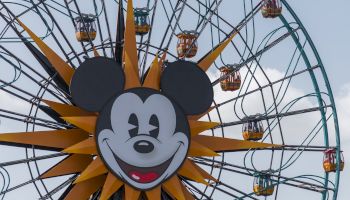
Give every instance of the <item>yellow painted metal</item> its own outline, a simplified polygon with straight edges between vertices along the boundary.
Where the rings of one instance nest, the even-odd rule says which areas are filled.
[[[72,189],[67,195],[64,200],[88,200],[92,194],[102,187],[106,179],[106,175],[102,175],[86,181],[76,184]]]
[[[100,55],[95,46],[93,48],[94,56],[96,57],[100,57]]]
[[[70,117],[62,117],[62,119],[63,119],[69,123],[74,125],[86,131],[91,134],[95,134],[96,125],[97,117],[98,116],[74,116]]]
[[[84,155],[74,154],[68,157],[48,170],[39,177],[43,179],[48,178],[60,176],[77,173],[81,172],[93,161],[92,156],[88,155]]]
[[[157,54],[148,73],[144,82],[143,87],[152,88],[150,89],[160,90],[160,82],[161,72],[161,68],[158,61],[158,54]]]
[[[186,200],[195,200],[194,196],[193,196],[183,184],[181,184],[181,187],[184,194]]]
[[[38,46],[45,55],[49,61],[55,69],[64,80],[67,85],[70,85],[70,82],[72,77],[74,73],[74,69],[61,58],[35,34],[26,26],[18,19],[17,20],[18,22],[21,26],[29,35]]]
[[[103,174],[107,174],[108,172],[108,171],[101,159],[98,157],[96,157],[91,163],[80,175],[75,181],[75,183],[77,183],[82,182],[95,177]]]
[[[97,33],[95,32],[97,31],[87,32],[82,31],[84,32],[79,31],[81,32],[76,32],[76,37],[78,41],[83,42],[89,42],[90,40],[93,41],[96,37]]]
[[[212,122],[199,121],[189,120],[190,129],[191,133],[191,137],[194,137],[205,131],[215,127],[219,125],[220,125],[220,123]]]
[[[47,100],[43,100],[43,102],[49,106],[63,117],[78,116],[95,116],[96,114],[84,110],[78,107],[71,105],[63,104]]]
[[[145,192],[146,194],[147,199],[150,200],[161,200],[161,186],[157,186],[159,187],[156,187],[153,189]]]
[[[135,28],[136,34],[143,35],[148,33],[150,29],[150,25],[146,24],[147,25],[139,25],[135,24]]]
[[[91,137],[79,143],[68,148],[63,150],[63,152],[70,153],[80,154],[97,155],[97,151],[95,139]]]
[[[162,185],[163,189],[172,197],[175,199],[180,200],[186,200],[183,192],[181,186],[182,184],[179,179],[177,175],[174,175]]]
[[[125,32],[124,41],[124,53],[123,55],[125,64],[124,69],[125,74],[126,78],[125,85],[125,89],[128,89],[136,87],[140,87],[141,85],[139,78],[138,60],[136,42],[136,34],[135,30],[134,21],[133,1],[129,0],[127,3],[127,14]]]
[[[54,148],[63,149],[82,141],[89,137],[83,130],[77,129],[70,129],[68,130],[62,130],[46,131],[28,132],[12,133],[0,134],[0,142],[12,143],[15,145],[17,144],[32,145],[50,148]]]
[[[201,144],[197,142],[192,140],[190,146],[190,148],[188,154],[189,157],[193,157],[208,156],[208,157],[219,156],[216,152],[206,146]]]
[[[255,194],[258,196],[270,196],[272,195],[274,191],[274,187],[270,186],[272,187],[265,188],[259,185],[254,185],[253,189]]]
[[[239,32],[235,32],[228,38],[224,41],[216,48],[198,63],[198,66],[204,70],[205,71],[207,71],[212,64],[213,64],[216,59],[223,51],[232,40],[237,34]]]
[[[141,191],[135,189],[127,184],[125,184],[125,199],[130,200],[139,200],[139,199],[141,192]]]
[[[193,138],[193,140],[211,149],[216,152],[234,151],[238,150],[257,149],[273,147],[280,147],[280,145],[271,144],[258,142],[255,142],[240,140],[226,138],[207,136],[197,136]]]
[[[109,173],[106,180],[105,184],[104,184],[100,198],[100,200],[107,200],[115,193],[124,185],[124,183],[113,175],[114,174]]]
[[[245,131],[242,133],[244,140],[255,141],[257,141],[262,139],[264,134],[263,132],[257,132]]]
[[[201,174],[197,169],[192,161],[188,159],[186,159],[184,163],[180,169],[179,168],[178,174],[185,177],[202,184],[208,185],[204,178]]]

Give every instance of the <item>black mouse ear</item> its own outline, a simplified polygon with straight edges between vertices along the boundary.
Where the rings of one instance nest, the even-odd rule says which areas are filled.
[[[80,65],[74,74],[71,81],[70,90],[73,101],[76,105],[88,111],[95,112],[100,111],[107,101],[113,96],[120,92],[124,89],[125,78],[124,73],[121,66],[112,59],[104,57],[96,57],[88,59]]]
[[[167,63],[166,67],[162,75],[161,80],[161,88],[163,93],[172,98],[182,107],[186,115],[195,115],[203,113],[209,109],[213,101],[213,89],[210,80],[204,71],[192,62],[180,60],[172,63]]]

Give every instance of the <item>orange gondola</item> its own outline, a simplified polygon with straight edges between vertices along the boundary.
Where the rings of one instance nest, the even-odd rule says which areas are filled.
[[[253,141],[257,141],[262,139],[264,134],[264,130],[262,122],[259,120],[253,119],[249,119],[245,124],[244,122],[242,134],[245,141],[246,140]]]
[[[263,17],[268,18],[274,18],[280,16],[282,12],[282,5],[280,1],[281,0],[265,0],[264,4],[261,10],[262,12]]]
[[[188,58],[192,58],[193,57],[197,54],[198,46],[197,40],[198,36],[198,33],[194,31],[184,31],[181,33],[177,34],[178,40],[177,49],[178,57],[180,58],[184,58],[184,57]]]
[[[274,191],[274,187],[273,182],[271,176],[268,172],[260,172],[253,175],[255,176],[254,180],[253,189],[254,193],[258,196],[269,196],[273,195]]]
[[[93,41],[96,37],[96,31],[95,16],[90,14],[81,14],[81,16],[75,18],[76,26],[76,37],[78,41],[82,42],[86,42]]]
[[[232,67],[234,66],[224,66],[220,68],[221,74],[221,78],[220,84],[223,91],[235,91],[239,89],[240,89],[241,83],[241,76],[239,72],[240,71],[234,71],[236,70]]]
[[[326,173],[327,172],[335,172],[337,169],[337,150],[334,148],[330,149],[328,149],[324,151],[323,167]],[[344,167],[344,158],[342,153],[341,151],[340,164],[340,171],[343,171]]]
[[[149,33],[150,29],[149,11],[147,8],[135,8],[134,10],[135,22],[134,20],[136,34],[139,35],[144,35],[148,33]]]

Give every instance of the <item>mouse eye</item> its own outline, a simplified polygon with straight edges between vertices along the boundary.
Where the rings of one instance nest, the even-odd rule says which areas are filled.
[[[155,128],[151,130],[150,129],[150,133],[149,131],[151,137],[158,138],[159,132],[159,120],[157,116],[153,114],[150,119],[149,124]]]
[[[129,133],[131,138],[136,136],[138,135],[139,127],[138,123],[138,119],[136,115],[137,114],[132,113],[129,118],[128,122],[130,126]]]

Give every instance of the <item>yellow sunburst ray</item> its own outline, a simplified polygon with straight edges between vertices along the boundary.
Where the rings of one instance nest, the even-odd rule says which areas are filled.
[[[103,174],[107,174],[108,172],[108,171],[101,159],[98,157],[96,157],[96,159],[92,161],[90,165],[85,169],[75,181],[74,183],[76,184],[77,183],[82,182],[95,177]]]
[[[130,0],[127,3],[127,14],[125,32],[124,41],[124,53],[123,55],[125,63],[124,70],[126,78],[125,83],[125,89],[128,89],[136,87],[140,87],[141,85],[139,77],[138,62],[137,52],[136,41],[136,34],[134,22],[134,17],[133,2],[134,1]]]
[[[161,69],[158,60],[158,55],[156,55],[154,61],[153,61],[149,71],[144,82],[143,87],[152,88],[150,89],[160,90],[160,85]]]
[[[80,154],[97,155],[97,151],[95,139],[91,137],[79,143],[67,148],[63,150],[63,152],[70,153]]]
[[[130,200],[139,200],[139,199],[141,192],[141,191],[135,189],[127,184],[123,185],[125,186],[125,199]]]
[[[183,192],[181,186],[182,184],[177,175],[175,175],[172,177],[164,183],[163,184],[162,186],[165,191],[172,197],[175,199],[180,200],[186,200]]]
[[[27,132],[13,133],[0,134],[0,142],[10,143],[22,145],[34,145],[40,147],[52,148],[63,149],[82,141],[89,136],[82,130],[78,129],[70,129],[68,130],[63,130],[43,131],[39,131],[31,133]]]
[[[194,196],[193,196],[183,184],[181,184],[181,188],[184,194],[186,200],[195,200]]]
[[[95,57],[100,57],[100,55],[95,46],[93,48],[93,52]]]
[[[108,174],[106,181],[104,185],[101,193],[100,200],[107,200],[123,186],[124,184],[121,180],[117,179],[113,174],[109,173]]]
[[[239,150],[256,149],[260,149],[272,147],[280,147],[280,145],[271,144],[259,142],[253,142],[249,141],[232,139],[226,138],[207,136],[197,136],[193,138],[193,141],[195,141],[199,143],[216,152],[236,151]]]
[[[102,175],[94,178],[77,184],[73,186],[72,190],[68,193],[64,200],[82,200],[89,199],[91,195],[100,189],[103,185],[106,179],[106,175]]]
[[[81,172],[93,161],[92,156],[88,155],[85,155],[73,154],[63,160],[45,172],[39,177],[43,179],[60,176],[77,173]]]
[[[211,107],[205,112],[201,114],[197,115],[188,116],[188,119],[191,120],[195,121],[198,120],[209,113],[210,112],[216,107],[214,106],[212,107]]]
[[[64,80],[67,85],[70,85],[70,82],[72,77],[74,73],[74,69],[68,64],[58,55],[48,46],[35,34],[26,26],[18,19],[17,20],[18,22],[21,26],[29,35],[33,40],[39,47],[49,61],[58,73]]]
[[[212,176],[206,171],[204,170],[199,166],[192,161],[190,161],[194,164],[193,165],[197,170],[206,180],[210,180],[215,182],[219,181],[216,179]]]
[[[198,157],[205,156],[209,157],[220,156],[220,155],[216,153],[216,152],[201,144],[195,141],[191,141],[191,142],[188,154],[189,157]]]
[[[210,129],[215,127],[219,125],[219,123],[215,122],[211,122],[199,121],[189,120],[190,129],[191,133],[191,137],[194,137],[203,132]]]
[[[69,117],[62,117],[62,119],[63,119],[69,123],[74,125],[88,132],[88,133],[93,134],[95,133],[96,126],[97,116],[73,116]]]
[[[161,186],[158,186],[156,187],[151,190],[145,192],[146,194],[147,199],[150,200],[161,200]]]
[[[211,52],[210,52],[203,58],[198,62],[198,66],[205,71],[207,71],[212,64],[213,64],[216,59],[222,52],[232,40],[237,34],[239,32],[236,32],[233,34],[224,41],[219,45]]]
[[[59,103],[47,100],[43,100],[43,102],[49,106],[55,111],[59,114],[64,117],[75,116],[95,116],[96,114],[84,110],[78,107],[70,105],[64,104]]]
[[[202,184],[208,185],[208,184],[205,180],[203,176],[199,173],[197,169],[194,165],[195,165],[193,162],[188,159],[186,159],[184,163],[180,169],[179,168],[178,174],[185,177]]]

